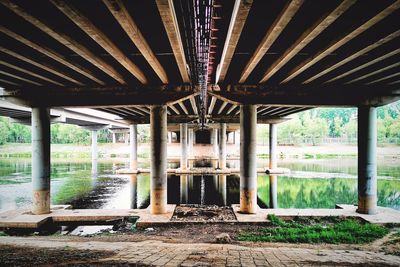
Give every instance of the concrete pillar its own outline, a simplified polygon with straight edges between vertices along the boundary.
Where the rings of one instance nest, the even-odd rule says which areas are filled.
[[[269,178],[269,208],[278,208],[277,194],[278,180],[278,176],[276,175],[270,175]]]
[[[132,124],[131,126],[130,124],[130,170],[137,170],[138,165],[137,162],[137,126],[136,124]]]
[[[219,138],[219,168],[221,169],[225,169],[226,167],[226,140],[226,123],[220,123]]]
[[[187,162],[188,164],[187,141],[187,133],[188,133],[187,129],[187,125],[186,123],[182,123],[181,125],[180,123],[180,139],[181,153],[180,166],[182,170],[186,170],[188,165]]]
[[[116,133],[114,132],[112,132],[112,143],[115,144],[116,142]]]
[[[171,144],[172,142],[172,132],[168,132],[168,143]]]
[[[50,213],[50,116],[49,109],[41,107],[40,108],[34,107],[32,110],[32,184],[33,194],[32,213],[36,215]]]
[[[194,138],[193,140],[194,134],[194,130],[193,128],[189,128],[188,131],[188,146],[189,156],[192,157],[193,157],[193,144]]]
[[[188,175],[181,175],[180,178],[180,204],[187,204],[188,202]]]
[[[221,197],[222,203],[222,205],[226,206],[227,204],[227,194],[226,179],[226,175],[219,175],[219,181],[218,179],[219,185],[218,184],[219,192],[219,193]]]
[[[92,129],[91,132],[91,148],[92,166],[92,175],[97,175],[97,163],[98,155],[97,138],[98,136],[97,129]]]
[[[269,169],[276,169],[277,167],[277,154],[276,156],[277,150],[277,125],[275,124],[269,124]]]
[[[377,136],[377,122],[376,107],[363,106],[358,108],[358,207],[357,212],[364,214],[376,214],[377,204],[377,167],[376,158]]]
[[[240,211],[243,213],[257,213],[257,181],[256,158],[256,132],[257,120],[256,105],[240,105],[240,129],[241,133],[240,156]]]
[[[137,174],[131,174],[130,177],[130,182],[131,188],[130,192],[131,196],[130,200],[131,200],[130,204],[130,208],[133,209],[137,209]]]
[[[150,165],[151,169],[150,198],[150,212],[153,214],[161,214],[167,212],[167,146],[166,142],[167,136],[167,109],[165,105],[156,105],[150,107],[150,145],[151,161]]]
[[[129,133],[125,133],[124,136],[124,140],[125,144],[128,144],[129,142]]]

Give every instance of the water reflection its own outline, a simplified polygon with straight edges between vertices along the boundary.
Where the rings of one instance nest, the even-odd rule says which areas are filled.
[[[86,162],[58,162],[52,163],[51,192],[52,204],[71,204],[75,208],[119,208],[123,209],[148,207],[150,200],[150,174],[130,175],[114,175],[116,169],[126,167],[127,163],[98,161],[97,175],[92,175],[92,165],[90,160]],[[334,208],[337,203],[357,204],[357,180],[352,178],[319,178],[326,177],[322,173],[320,177],[314,172],[308,177],[297,177],[258,175],[258,203],[260,207],[301,208]],[[235,175],[184,175],[180,176],[170,175],[168,179],[168,203],[173,204],[203,204],[230,205],[239,203],[239,177]],[[31,206],[30,165],[30,160],[0,160],[0,210],[5,210]],[[400,209],[400,179],[378,179],[378,205]],[[400,177],[397,166],[387,166],[383,168],[394,177]],[[338,172],[337,166],[332,170]],[[331,167],[324,166],[327,170]]]

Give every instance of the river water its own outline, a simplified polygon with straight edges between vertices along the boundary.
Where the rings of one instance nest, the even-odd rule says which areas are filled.
[[[75,208],[146,208],[149,204],[150,174],[130,175],[116,175],[116,169],[127,167],[127,162],[121,161],[99,161],[96,174],[92,174],[91,161],[73,161],[57,160],[51,164],[51,196],[52,204],[70,204]],[[357,204],[357,158],[334,158],[332,159],[284,159],[279,162],[279,166],[291,169],[291,175],[277,177],[277,195],[279,208],[334,208],[336,204]],[[168,176],[168,203],[176,204],[183,203],[229,205],[239,202],[239,176],[235,175],[203,176]],[[31,206],[31,165],[29,159],[0,159],[0,211]],[[378,161],[378,205],[400,209],[400,165],[399,159],[384,158]],[[258,175],[258,204],[262,207],[269,207],[269,175]],[[266,162],[260,159],[259,166],[265,166]]]

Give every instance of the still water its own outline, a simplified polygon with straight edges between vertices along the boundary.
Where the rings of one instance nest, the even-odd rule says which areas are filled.
[[[70,204],[75,208],[146,208],[149,204],[150,174],[130,175],[115,175],[115,169],[127,167],[127,162],[108,162],[99,161],[96,174],[92,174],[91,163],[82,161],[70,162],[52,162],[51,193],[52,204]],[[277,177],[277,192],[278,206],[282,208],[334,208],[336,204],[353,204],[357,202],[357,162],[355,158],[320,160],[313,159],[303,160],[281,160],[279,166],[292,169],[291,175]],[[168,176],[168,203],[178,204],[183,203],[229,205],[239,202],[239,177],[235,175],[218,175],[204,176],[182,175],[182,176]],[[0,159],[0,211],[30,206],[31,200],[31,167],[30,160],[12,159]],[[400,209],[400,168],[399,159],[385,159],[378,162],[378,205]],[[262,207],[269,207],[269,175],[258,175],[258,204]],[[260,159],[259,166],[267,164]]]

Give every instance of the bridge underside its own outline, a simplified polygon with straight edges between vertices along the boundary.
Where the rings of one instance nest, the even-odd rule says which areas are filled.
[[[33,143],[38,153],[38,169],[32,174],[39,179],[35,190],[38,203],[48,202],[48,184],[42,177],[48,177],[48,139],[49,107],[90,107],[116,115],[135,132],[135,124],[150,123],[152,131],[152,179],[152,209],[154,213],[162,212],[166,204],[166,172],[165,155],[167,123],[192,123],[203,129],[216,122],[224,133],[225,123],[241,123],[241,211],[254,213],[255,166],[255,128],[257,123],[269,123],[273,125],[284,120],[287,115],[318,106],[359,107],[359,212],[374,212],[376,204],[376,163],[374,158],[376,142],[376,106],[387,104],[400,98],[400,55],[399,0],[359,1],[354,0],[334,1],[193,0],[166,0],[144,1],[106,0],[101,1],[57,0],[40,1],[0,0],[0,75],[1,97],[5,100],[33,108],[32,124],[34,135]],[[43,210],[50,211],[46,203]]]

